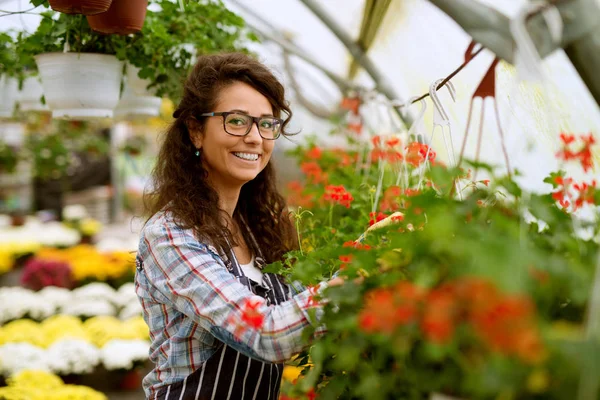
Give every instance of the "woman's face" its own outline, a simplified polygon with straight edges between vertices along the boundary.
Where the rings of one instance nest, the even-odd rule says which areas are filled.
[[[254,179],[265,167],[269,161],[274,147],[274,140],[265,140],[260,135],[256,124],[252,123],[250,132],[244,137],[230,135],[225,131],[222,116],[205,117],[203,133],[194,135],[194,143],[197,148],[201,148],[204,166],[208,172],[208,179],[215,187],[226,186],[240,186]],[[237,111],[254,117],[273,116],[272,106],[266,97],[249,85],[241,82],[236,82],[221,90],[217,104],[213,112],[226,112]]]

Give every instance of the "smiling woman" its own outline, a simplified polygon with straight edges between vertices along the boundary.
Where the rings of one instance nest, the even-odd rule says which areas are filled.
[[[302,333],[312,326],[313,337],[324,331],[308,313],[309,308],[321,308],[312,298],[329,286],[342,283],[341,278],[335,278],[310,291],[288,283],[279,275],[260,271],[265,264],[281,260],[284,253],[297,247],[296,236],[289,217],[285,201],[276,188],[274,170],[270,160],[277,138],[288,133],[286,127],[292,114],[286,103],[283,86],[264,65],[246,55],[234,53],[200,57],[184,88],[183,98],[174,114],[176,119],[167,131],[153,174],[154,190],[146,196],[149,218],[142,230],[137,261],[136,291],[142,305],[152,341],[150,356],[156,367],[144,380],[146,395],[153,399],[188,398],[243,399],[247,392],[251,398],[278,398],[284,362],[307,346]]]

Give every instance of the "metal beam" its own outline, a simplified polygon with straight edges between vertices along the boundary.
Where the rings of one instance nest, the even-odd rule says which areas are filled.
[[[399,102],[403,101],[395,91],[387,78],[381,74],[379,70],[357,43],[355,43],[349,35],[322,7],[316,0],[301,0],[304,5],[312,11],[314,15],[318,17],[344,45],[348,50],[352,56],[371,77],[375,83],[376,89],[387,97],[390,101],[395,100]],[[405,116],[398,112],[399,116],[409,127],[413,121],[409,114]]]
[[[558,8],[564,23],[562,43],[554,43],[541,14],[532,15],[528,22],[528,29],[541,57],[545,57],[562,46],[598,104],[600,105],[600,76],[597,72],[600,68],[600,6],[596,0],[553,0],[554,5]],[[508,17],[493,8],[472,0],[428,0],[456,22],[475,40],[483,45],[505,61],[513,63],[515,50],[515,46],[510,29],[510,21]]]
[[[268,32],[261,28],[247,21],[246,24],[262,38],[277,44],[289,53],[295,55],[316,68],[321,71],[339,87],[342,93],[355,88],[353,84],[342,77],[338,75],[321,64],[293,43],[285,39],[285,33],[278,31]],[[272,24],[259,15],[240,1],[238,0],[229,0],[233,3],[244,11],[244,12],[260,22],[261,26],[271,26]]]

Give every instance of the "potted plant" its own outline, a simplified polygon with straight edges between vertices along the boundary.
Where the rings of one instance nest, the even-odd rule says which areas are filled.
[[[36,6],[49,4],[51,8],[55,11],[68,14],[76,14],[93,15],[107,11],[112,3],[112,0],[32,0],[32,4]]]
[[[12,118],[16,104],[18,89],[18,65],[14,38],[8,33],[4,32],[0,32],[0,118]]]
[[[139,32],[143,26],[148,4],[148,0],[113,0],[109,9],[105,12],[94,15],[89,15],[87,19],[92,29],[97,32],[107,34],[116,34],[125,35]]]
[[[168,97],[176,103],[181,95],[182,84],[194,63],[194,57],[200,54],[222,51],[244,51],[244,40],[258,40],[255,36],[245,31],[243,19],[227,9],[220,1],[185,1],[185,10],[181,10],[179,4],[168,0],[151,0],[153,7],[148,10],[143,28],[139,34],[128,38],[129,42],[124,51],[122,58],[137,69],[128,69],[132,74],[136,71],[139,78],[145,81],[145,85],[136,83],[134,91],[137,95]]]
[[[105,36],[93,33],[83,15],[70,15],[59,13],[45,12],[36,32],[24,39],[29,53],[35,55],[35,60],[40,73],[46,102],[52,111],[53,118],[74,119],[110,118],[119,99],[123,65],[115,55],[126,44],[121,36]]]
[[[300,249],[287,254],[285,263],[267,267],[267,271],[277,271],[310,287],[338,272],[348,278],[346,284],[326,289],[327,300],[318,326],[327,326],[327,334],[314,341],[311,349],[295,361],[305,369],[296,384],[286,384],[282,391],[289,398],[374,399],[551,399],[598,398],[598,363],[599,341],[590,332],[599,323],[594,298],[600,289],[598,204],[600,192],[594,177],[575,182],[563,171],[549,175],[547,193],[526,193],[512,178],[494,174],[496,169],[483,163],[471,163],[469,167],[487,174],[490,179],[472,180],[470,172],[442,166],[426,144],[404,144],[396,137],[374,139],[370,165],[365,165],[360,175],[354,163],[343,165],[344,155],[328,149],[300,148],[294,152],[304,164],[306,183],[297,185],[294,192],[319,199],[309,212],[295,211]],[[593,136],[584,136],[584,143],[558,153],[591,169]],[[587,206],[591,219],[580,219],[570,212]],[[358,146],[345,155],[350,158],[367,150]],[[417,185],[429,153],[428,164],[421,187]],[[396,182],[398,171],[407,171],[400,187]],[[305,305],[308,309],[320,299],[316,293]],[[454,189],[458,180],[463,191],[459,200]],[[565,137],[565,144],[576,139]]]

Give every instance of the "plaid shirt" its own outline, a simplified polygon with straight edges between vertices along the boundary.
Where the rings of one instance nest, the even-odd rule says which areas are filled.
[[[138,267],[135,280],[136,292],[144,311],[144,318],[149,327],[151,343],[150,358],[155,365],[154,370],[146,376],[143,382],[147,397],[153,396],[160,387],[182,380],[192,373],[214,354],[221,342],[248,356],[264,362],[280,363],[286,361],[306,347],[306,342],[302,338],[302,331],[310,325],[307,309],[318,306],[312,300],[313,291],[305,290],[298,293],[299,286],[290,286],[290,293],[296,293],[291,299],[279,305],[269,305],[264,298],[255,295],[232,274],[227,270],[224,260],[214,247],[198,242],[192,230],[183,230],[175,224],[169,213],[161,212],[152,217],[146,224],[141,233],[138,256]],[[258,328],[243,323],[244,312],[249,300],[258,303],[257,312],[264,317],[262,326]],[[322,283],[316,293],[321,294],[328,284]],[[324,328],[319,326],[315,334],[323,334]]]

